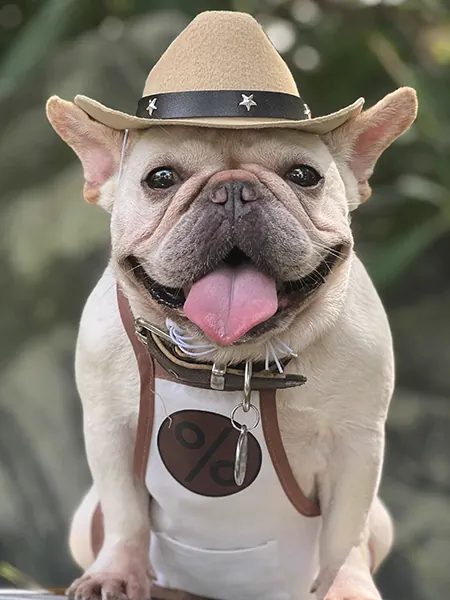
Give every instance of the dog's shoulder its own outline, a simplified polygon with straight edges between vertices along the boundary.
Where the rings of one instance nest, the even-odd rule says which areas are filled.
[[[104,353],[111,354],[122,341],[126,341],[126,336],[121,321],[117,303],[116,281],[112,268],[108,266],[89,296],[84,307],[81,318],[78,337],[78,350],[92,354]]]
[[[368,389],[374,390],[375,395],[382,395],[387,399],[391,396],[394,379],[394,361],[392,339],[388,319],[380,297],[366,269],[359,258],[355,256],[352,265],[347,301],[334,340],[334,346],[335,352],[339,352],[342,371],[355,383],[355,390],[359,389],[361,394],[363,389],[366,396],[370,395]]]
[[[117,390],[121,389],[124,384],[131,385],[132,378],[137,375],[137,368],[131,344],[123,326],[118,307],[116,281],[112,267],[108,266],[87,300],[81,318],[77,342],[75,366],[77,382],[81,395],[86,387],[90,389],[101,387],[107,392],[112,389]]]

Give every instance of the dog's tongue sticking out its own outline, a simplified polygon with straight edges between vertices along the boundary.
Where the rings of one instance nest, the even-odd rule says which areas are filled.
[[[209,338],[220,344],[230,344],[237,340],[256,325],[265,321],[275,314],[278,308],[276,281],[249,265],[235,268],[227,267],[222,268],[207,275],[193,285],[188,294],[184,307],[184,312],[188,319],[200,327]]]

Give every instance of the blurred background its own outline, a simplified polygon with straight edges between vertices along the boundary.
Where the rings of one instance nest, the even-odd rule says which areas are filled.
[[[159,55],[193,16],[205,9],[245,10],[257,17],[296,75],[300,91],[316,115],[333,111],[364,95],[369,105],[400,85],[411,85],[419,91],[420,113],[416,125],[382,156],[372,180],[374,191],[370,201],[354,214],[356,245],[377,286],[389,314],[396,346],[398,384],[387,427],[387,451],[382,493],[397,522],[397,546],[377,578],[385,600],[425,600],[448,597],[450,539],[450,14],[444,0],[197,0],[4,0],[0,1],[0,290],[0,574],[0,585],[23,584],[11,565],[44,586],[66,586],[77,573],[65,545],[70,517],[90,481],[84,455],[80,406],[74,383],[73,356],[78,320],[86,297],[100,275],[108,257],[108,215],[82,202],[82,170],[70,150],[61,142],[44,118],[44,103],[52,93],[71,100],[76,93],[84,93],[115,108],[133,113],[147,74]]]

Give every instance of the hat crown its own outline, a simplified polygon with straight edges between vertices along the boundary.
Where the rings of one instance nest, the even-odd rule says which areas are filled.
[[[224,11],[208,11],[200,14],[184,29],[168,48],[150,72],[144,88],[143,96],[172,92],[216,90],[261,90],[298,95],[297,87],[290,70],[256,20],[248,14]]]

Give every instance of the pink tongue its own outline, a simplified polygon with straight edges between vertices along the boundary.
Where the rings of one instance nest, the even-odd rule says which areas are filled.
[[[237,340],[253,327],[274,315],[278,308],[277,294],[275,281],[254,268],[250,266],[236,268],[224,267],[207,275],[193,285],[184,304],[184,313],[192,322],[198,325],[209,338],[221,344],[230,344]]]

